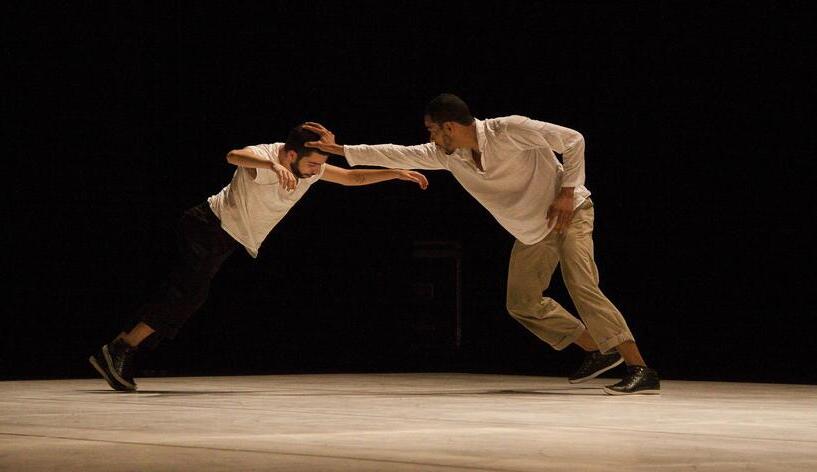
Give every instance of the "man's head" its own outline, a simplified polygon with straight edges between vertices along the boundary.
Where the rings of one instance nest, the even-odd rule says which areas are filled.
[[[464,147],[468,141],[471,126],[474,122],[474,118],[471,114],[467,104],[460,98],[452,94],[444,93],[431,100],[427,105],[424,120],[425,125],[430,134],[431,141],[444,149],[446,153],[451,154],[459,147]]]
[[[326,162],[329,155],[315,148],[309,148],[305,147],[305,142],[316,141],[320,139],[319,135],[304,128],[302,124],[291,129],[283,148],[285,160],[288,162],[290,169],[295,176],[299,178],[307,178],[313,176],[319,172],[321,165]],[[287,165],[282,160],[282,164]]]

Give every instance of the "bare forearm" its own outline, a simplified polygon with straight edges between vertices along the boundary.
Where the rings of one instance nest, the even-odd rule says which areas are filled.
[[[229,152],[226,159],[229,163],[240,167],[253,168],[262,168],[271,169],[273,165],[272,161],[261,158],[251,151],[246,149],[236,150]]]
[[[374,169],[372,170],[350,170],[348,176],[348,181],[347,185],[356,186],[367,185],[399,178],[399,171],[388,169]]]
[[[318,148],[324,152],[331,154],[345,157],[345,152],[344,145],[338,144],[323,144]]]

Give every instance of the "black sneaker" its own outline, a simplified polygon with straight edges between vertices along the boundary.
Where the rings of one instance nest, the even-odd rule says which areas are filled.
[[[568,378],[569,383],[580,383],[590,380],[607,371],[621,364],[624,361],[620,354],[616,351],[606,354],[601,354],[600,351],[593,351],[587,353],[581,365],[575,373]]]
[[[119,338],[106,345],[102,346],[100,350],[96,354],[89,357],[89,361],[93,367],[97,370],[113,389],[120,391],[135,391],[137,387],[133,377],[133,373],[135,366],[135,356],[137,349],[129,346]]]
[[[606,386],[603,391],[610,395],[651,394],[660,394],[660,381],[657,372],[650,368],[643,366],[628,366],[628,375],[615,385]]]

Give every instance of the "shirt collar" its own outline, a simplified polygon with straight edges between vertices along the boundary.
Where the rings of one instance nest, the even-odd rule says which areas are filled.
[[[477,138],[479,152],[484,155],[485,148],[486,144],[485,129],[485,122],[481,120],[475,118],[475,127]],[[471,160],[471,154],[470,149],[466,148],[457,148],[454,153],[456,155],[460,158],[466,160]]]
[[[484,121],[475,118],[475,125],[479,152],[484,155],[485,148],[486,144],[485,131],[485,125]]]

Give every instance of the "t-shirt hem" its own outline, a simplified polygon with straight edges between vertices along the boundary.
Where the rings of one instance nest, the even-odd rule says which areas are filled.
[[[235,240],[244,247],[251,257],[257,258],[258,254],[258,249],[252,249],[252,247],[244,242],[241,238],[234,234],[229,227],[225,226],[219,214],[213,207],[212,200],[208,198],[208,203],[210,207],[213,212],[219,219],[221,228]]]
[[[228,233],[231,237],[241,244],[249,254],[252,258],[257,258],[258,254],[258,250],[253,248],[249,245],[245,243],[242,239],[238,237],[226,226],[222,222],[221,227],[224,231]]]

